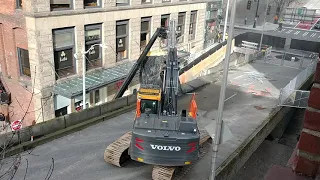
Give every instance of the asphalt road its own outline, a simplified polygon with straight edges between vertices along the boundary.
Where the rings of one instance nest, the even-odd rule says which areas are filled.
[[[22,158],[21,164],[16,172],[14,180],[23,179],[26,174],[26,180],[43,180],[52,166],[52,157],[54,161],[54,168],[51,179],[56,180],[146,180],[151,179],[152,166],[132,161],[128,161],[125,166],[121,168],[105,163],[103,156],[106,146],[131,129],[134,115],[134,110],[93,126],[36,147],[32,153],[24,152]],[[217,161],[217,166],[220,166],[242,143],[269,115],[273,107],[276,106],[279,89],[283,87],[295,76],[301,71],[299,70],[267,64],[260,62],[256,62],[240,67],[236,70],[230,71],[229,75],[230,81],[226,94],[226,98],[233,97],[225,103],[224,121],[228,125],[233,136],[231,139],[220,146],[219,157]],[[198,91],[197,99],[200,116],[198,120],[200,129],[211,123],[215,119],[219,96],[221,81],[217,81]],[[184,174],[183,180],[190,179],[204,180],[208,177],[210,165],[210,151]],[[179,107],[187,107],[190,101],[190,95],[182,97],[179,101]],[[0,170],[2,175],[11,164],[12,158],[8,158],[4,160],[9,163],[4,164]],[[262,96],[253,95],[252,93],[261,93],[267,89],[269,93]],[[212,81],[214,77],[210,76],[203,77]],[[264,106],[262,110],[258,110],[260,106]]]

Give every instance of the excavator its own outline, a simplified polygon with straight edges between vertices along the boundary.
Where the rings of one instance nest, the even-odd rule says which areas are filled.
[[[179,61],[177,56],[176,39],[176,25],[174,20],[170,20],[168,29],[163,27],[158,28],[143,51],[124,82],[115,96],[115,99],[121,97],[139,69],[139,77],[140,87],[137,93],[136,113],[134,119],[132,131],[128,132],[108,146],[105,151],[104,156],[105,161],[116,166],[121,167],[126,160],[131,158],[132,160],[147,164],[153,165],[152,178],[155,180],[169,180],[173,178],[177,167],[183,167],[194,163],[199,157],[199,152],[202,144],[211,138],[206,131],[199,131],[196,120],[197,114],[197,105],[195,99],[195,94],[193,94],[190,104],[188,114],[187,110],[183,109],[178,114],[178,93],[180,88],[179,77]],[[158,37],[168,40],[168,51],[151,52],[150,49]]]

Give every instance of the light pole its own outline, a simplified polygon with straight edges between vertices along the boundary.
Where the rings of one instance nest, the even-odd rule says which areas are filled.
[[[80,53],[83,55],[83,59],[82,68],[83,69],[82,73],[83,91],[82,95],[83,97],[83,105],[82,109],[86,109],[86,85],[85,81],[86,69],[86,57],[85,55],[94,49],[95,45],[96,46],[104,47],[103,44],[93,44],[86,52],[85,50]],[[77,60],[77,55],[75,52],[74,56]]]
[[[266,7],[264,21],[263,28],[262,32],[261,37],[259,48],[259,51],[261,51],[261,49],[264,33],[265,24],[266,22],[267,12],[269,4],[269,0],[267,0],[267,6]]]
[[[223,42],[225,40],[226,32],[227,25],[228,15],[229,8],[230,0],[228,0],[227,3],[226,11],[225,22],[224,27],[223,38]]]
[[[232,43],[232,39],[234,31],[234,24],[235,20],[236,8],[237,0],[233,1],[229,31],[229,37],[227,41],[227,46],[224,65],[223,78],[222,82],[221,87],[219,102],[217,117],[215,133],[213,140],[212,158],[211,167],[210,180],[214,180],[216,175],[215,173],[216,165],[215,167],[218,151],[218,146],[220,143],[221,132],[222,124],[223,111],[225,99],[225,93],[227,85],[228,74],[229,66],[229,62],[231,53]]]
[[[257,7],[255,15],[254,23],[253,28],[256,28],[257,18],[258,14],[259,4],[260,0],[258,0]]]

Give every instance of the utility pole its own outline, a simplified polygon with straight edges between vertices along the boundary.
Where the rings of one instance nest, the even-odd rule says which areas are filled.
[[[262,32],[261,37],[259,48],[259,51],[261,51],[262,41],[263,41],[264,31],[266,20],[268,7],[269,5],[269,1],[271,0],[267,0],[267,6],[266,7],[264,21],[263,28]]]
[[[225,21],[223,35],[223,42],[225,40],[226,32],[227,25],[228,15],[229,8],[230,0],[227,0],[227,5],[226,12]]]
[[[254,23],[253,28],[256,28],[257,18],[258,14],[259,4],[260,0],[258,0],[257,7],[255,15]]]
[[[234,31],[234,25],[236,12],[236,8],[237,0],[234,0],[233,2],[230,22],[229,31],[229,37],[227,41],[227,46],[225,58],[224,63],[223,79],[222,81],[220,94],[218,110],[216,125],[215,134],[213,140],[212,158],[211,167],[210,180],[214,180],[216,173],[215,175],[216,165],[215,167],[218,151],[218,145],[220,144],[222,123],[223,111],[225,99],[225,94],[227,85],[228,75],[230,57],[231,53],[232,43]]]

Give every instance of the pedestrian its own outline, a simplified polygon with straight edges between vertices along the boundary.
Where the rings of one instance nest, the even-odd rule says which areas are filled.
[[[244,20],[246,26],[247,22],[247,17],[245,17],[245,22]]]
[[[278,22],[278,18],[277,14],[274,18],[274,24],[277,24]]]

